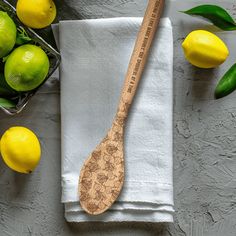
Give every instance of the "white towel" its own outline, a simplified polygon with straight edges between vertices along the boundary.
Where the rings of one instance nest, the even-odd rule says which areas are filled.
[[[143,18],[113,18],[109,19],[84,20],[76,21],[61,21],[58,28],[54,26],[54,32],[58,32],[62,61],[60,69],[61,91],[61,125],[62,159],[62,201],[65,205],[65,216],[68,221],[73,222],[96,221],[135,221],[158,222],[173,222],[173,180],[172,159],[173,151],[172,147],[173,93],[172,69],[173,65],[173,42],[171,22],[168,18],[162,18],[149,58],[127,121],[125,132],[125,161],[126,169],[124,186],[120,196],[110,210],[100,216],[91,216],[84,212],[79,205],[78,186],[78,181],[81,168],[85,160],[96,146],[103,138],[110,127],[115,114],[129,61],[137,34]]]

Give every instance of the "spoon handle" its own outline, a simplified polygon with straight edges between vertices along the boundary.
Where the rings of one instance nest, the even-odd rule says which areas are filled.
[[[143,72],[148,56],[149,51],[159,23],[160,22],[161,14],[163,10],[165,0],[149,0],[149,1],[141,27],[137,37],[126,75],[121,97],[120,100],[117,113],[117,117],[125,119],[127,117],[129,108],[131,104]]]

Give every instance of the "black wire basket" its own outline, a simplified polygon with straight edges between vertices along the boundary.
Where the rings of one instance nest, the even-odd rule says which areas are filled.
[[[10,100],[16,104],[15,107],[9,108],[8,108],[1,106],[0,107],[4,112],[10,115],[13,115],[18,113],[22,111],[25,106],[26,106],[30,99],[37,91],[47,80],[53,73],[56,70],[60,63],[61,58],[59,52],[50,45],[41,37],[34,31],[21,23],[16,14],[16,10],[10,3],[5,0],[0,0],[0,10],[8,13],[8,15],[12,18],[15,23],[17,27],[19,27],[23,28],[28,35],[32,40],[30,43],[41,47],[46,53],[49,59],[50,65],[49,71],[47,76],[43,82],[42,84],[41,84],[35,89],[31,91],[18,93],[18,94],[12,97],[6,99]]]

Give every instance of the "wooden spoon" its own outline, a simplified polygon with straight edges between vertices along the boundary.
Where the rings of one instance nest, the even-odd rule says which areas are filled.
[[[81,207],[89,214],[96,215],[103,213],[112,205],[119,195],[123,185],[124,179],[124,157],[123,138],[125,121],[128,114],[129,108],[132,102],[146,62],[149,50],[159,23],[164,4],[164,0],[149,0],[146,12],[135,45],[130,61],[121,97],[116,115],[111,128],[106,136],[91,154],[84,164],[81,170],[79,182],[79,191]]]

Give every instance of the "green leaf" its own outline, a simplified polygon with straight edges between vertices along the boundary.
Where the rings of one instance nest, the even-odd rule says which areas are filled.
[[[181,11],[181,12],[189,15],[200,16],[206,19],[207,19],[214,24],[214,25],[223,30],[228,31],[236,30],[236,24],[234,20],[229,14],[226,10],[218,6],[214,5],[202,5],[195,7],[186,11]]]
[[[10,54],[2,58],[2,62],[5,63],[10,55]]]
[[[15,103],[10,100],[4,98],[0,98],[0,107],[7,108],[13,108],[17,105]]]
[[[24,28],[20,26],[20,27],[17,28],[17,32],[16,45],[22,45],[27,43],[31,41],[32,40],[28,35]]]
[[[236,62],[226,73],[219,82],[216,88],[215,93],[215,97],[218,99],[228,95],[234,91],[235,89],[236,91]]]

